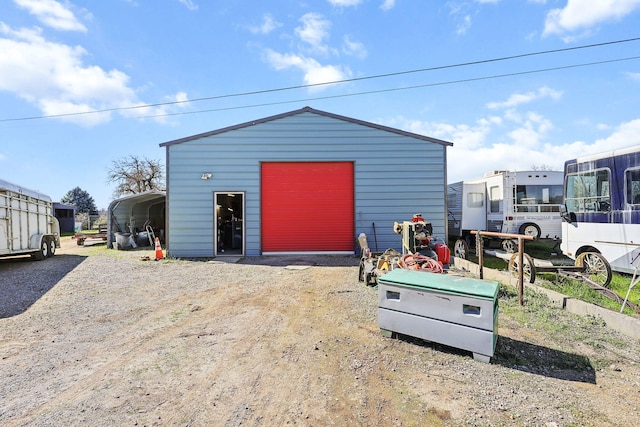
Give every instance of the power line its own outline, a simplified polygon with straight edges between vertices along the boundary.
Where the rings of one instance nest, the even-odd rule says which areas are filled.
[[[398,88],[383,89],[361,92],[356,93],[307,98],[258,104],[252,104],[240,106],[215,108],[215,109],[198,110],[186,112],[166,113],[161,114],[135,117],[141,119],[173,116],[214,112],[279,105],[293,103],[359,96],[415,89],[464,83],[532,74],[576,68],[619,62],[640,59],[640,56],[621,58],[587,63],[532,70],[502,74],[455,80],[402,87]]]
[[[460,63],[389,73],[304,85],[300,85],[228,94],[177,101],[172,101],[123,107],[117,107],[90,111],[15,118],[0,119],[0,122],[19,121],[65,117],[149,108],[207,101],[236,97],[256,95],[332,85],[412,74],[498,62],[530,57],[612,45],[639,41],[640,37],[593,44],[541,51]],[[386,89],[355,94],[336,95],[323,97],[307,98],[303,100],[316,100],[394,91],[466,82],[550,71],[614,62],[637,59],[637,57],[626,58],[560,67],[501,75],[480,77],[456,81],[414,86],[404,88]],[[167,113],[152,116],[136,117],[139,118],[158,117],[237,109],[251,107],[230,107],[218,109],[202,110],[193,112]],[[283,101],[271,103],[259,104],[255,106],[277,105],[285,103],[300,102],[298,101]]]

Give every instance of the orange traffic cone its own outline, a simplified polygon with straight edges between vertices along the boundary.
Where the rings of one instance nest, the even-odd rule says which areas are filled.
[[[157,236],[155,239],[155,260],[163,259],[164,257],[160,242],[159,238]]]

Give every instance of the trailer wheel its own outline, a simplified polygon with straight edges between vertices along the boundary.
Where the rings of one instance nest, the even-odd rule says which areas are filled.
[[[583,273],[587,278],[601,286],[608,287],[612,278],[612,273],[610,265],[606,259],[601,254],[594,252],[583,252],[576,258],[575,265],[584,268],[584,272]]]
[[[541,235],[541,231],[538,225],[533,223],[526,223],[522,225],[521,225],[519,229],[519,233],[528,236],[532,236],[535,240],[539,239]]]
[[[38,261],[44,260],[48,256],[49,252],[49,246],[46,239],[42,239],[40,247],[40,249],[32,255],[33,258]]]
[[[523,277],[528,280],[529,283],[535,283],[535,266],[532,258],[528,254],[524,253],[523,256]],[[509,270],[511,274],[517,277],[519,274],[519,253],[514,253],[511,257],[509,263]]]
[[[517,249],[517,242],[511,239],[506,239],[502,241],[501,245],[503,250],[508,253],[515,253]]]
[[[458,258],[465,259],[467,259],[467,257],[469,253],[469,246],[466,240],[464,239],[457,239],[454,245],[454,256]]]
[[[53,238],[49,238],[48,240],[47,238],[48,252],[48,257],[52,257],[54,256],[56,252],[56,248],[55,241]]]

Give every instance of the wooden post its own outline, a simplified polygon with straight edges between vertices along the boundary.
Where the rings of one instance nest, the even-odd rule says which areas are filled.
[[[518,286],[519,302],[520,306],[524,305],[523,297],[524,289],[523,282],[524,284],[524,242],[522,238],[518,236],[518,267],[519,265],[518,274]]]
[[[524,289],[524,240],[531,240],[535,239],[531,236],[516,234],[481,231],[472,230],[471,233],[476,235],[476,246],[478,253],[479,274],[479,278],[483,280],[483,253],[482,236],[489,236],[510,238],[518,240],[518,263],[519,267],[518,276],[518,282],[519,304],[524,305],[523,297]]]
[[[478,259],[479,269],[479,278],[483,280],[483,240],[481,236],[481,231],[477,231],[476,238],[476,247]]]

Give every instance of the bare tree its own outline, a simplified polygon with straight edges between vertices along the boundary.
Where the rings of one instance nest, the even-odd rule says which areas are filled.
[[[541,164],[543,165],[532,165],[531,168],[532,171],[553,171],[555,170],[552,166],[545,164]]]
[[[151,190],[164,190],[164,167],[159,161],[133,155],[130,155],[123,158],[112,161],[112,166],[108,171],[107,182],[117,184],[116,189],[114,191],[114,197],[119,197],[125,195],[140,193]]]

